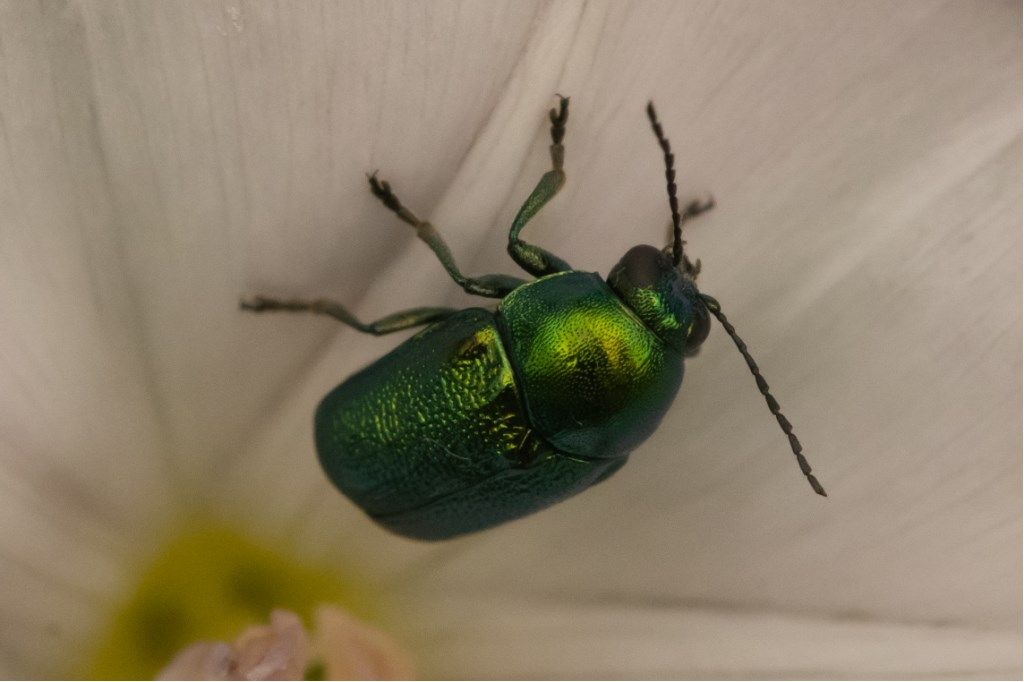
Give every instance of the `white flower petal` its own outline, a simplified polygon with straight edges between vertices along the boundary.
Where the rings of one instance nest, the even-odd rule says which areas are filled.
[[[0,516],[0,584],[8,587],[0,591],[0,608],[5,626],[0,644],[0,674],[11,677],[23,676],[26,669],[50,676],[67,674],[67,662],[91,642],[93,633],[107,618],[110,603],[116,600],[132,577],[129,573],[132,560],[128,537],[112,531],[105,518],[69,513],[69,505],[57,496],[36,491],[30,481],[0,471],[0,498],[3,502],[3,512]],[[139,520],[141,527],[150,511],[140,511]],[[145,538],[136,538],[140,545],[147,546]]]
[[[333,292],[352,301],[397,245],[413,241],[412,232],[387,217],[365,189],[364,173],[379,164],[395,170],[410,202],[433,204],[517,57],[532,16],[531,6],[495,7],[464,14],[456,4],[427,12],[425,7],[329,5],[280,12],[268,6],[185,5],[73,4],[60,15],[13,17],[9,25],[32,21],[71,38],[52,52],[58,63],[81,65],[70,83],[91,117],[93,143],[102,152],[103,188],[109,199],[127,271],[124,283],[136,302],[152,384],[164,422],[172,461],[193,489],[201,487],[274,406],[274,398],[308,362],[329,333],[327,327],[257,324],[236,309],[239,296],[253,290],[292,293]],[[459,48],[438,50],[440,38],[451,34]],[[463,104],[457,117],[444,102],[458,98]],[[415,121],[398,118],[404,111],[416,111]]]
[[[579,266],[605,269],[631,242],[658,239],[664,219],[657,151],[642,118],[642,101],[653,82],[675,83],[675,89],[657,102],[675,147],[684,197],[714,190],[720,207],[689,231],[690,250],[704,260],[703,288],[719,298],[765,371],[832,498],[820,501],[808,489],[740,358],[719,327],[692,363],[680,398],[662,428],[623,471],[597,489],[542,515],[480,537],[459,560],[435,568],[450,592],[472,581],[502,589],[584,595],[619,594],[639,600],[693,598],[721,603],[1015,629],[1020,622],[1019,358],[1020,116],[1012,74],[1019,73],[1014,9],[901,3],[878,13],[860,4],[807,13],[793,5],[726,5],[701,32],[692,26],[701,14],[675,16],[629,67],[652,76],[634,85],[606,70],[615,99],[603,99],[597,86],[577,98],[567,140],[568,194],[544,211],[531,234]],[[689,62],[705,73],[670,78],[669,70]],[[601,153],[610,138],[623,148],[618,164]],[[673,52],[671,40],[684,34],[690,39]],[[596,63],[627,62],[598,53]],[[723,81],[712,89],[709,71]]]
[[[1019,656],[1013,653],[1020,636],[962,628],[874,622],[848,618],[819,618],[805,615],[738,610],[721,610],[684,604],[590,603],[557,599],[529,600],[500,594],[445,596],[446,611],[439,616],[434,608],[411,637],[421,641],[420,662],[425,677],[491,679],[1013,679],[1019,672]]]
[[[721,299],[775,387],[833,498],[821,502],[806,487],[739,358],[719,329],[691,368],[682,396],[661,430],[622,473],[593,492],[532,519],[434,551],[398,574],[457,593],[468,582],[528,593],[537,589],[581,597],[611,593],[626,599],[695,599],[891,619],[1011,629],[1019,619],[1019,494],[1014,373],[999,370],[1014,357],[1018,316],[1013,298],[1000,293],[1014,277],[1019,230],[1019,112],[1005,75],[1014,69],[1014,36],[1001,12],[905,3],[883,13],[854,7],[818,13],[773,7],[764,15],[730,4],[715,18],[694,10],[670,18],[609,8],[607,17],[584,14],[565,72],[574,107],[567,140],[569,180],[565,193],[539,216],[530,233],[580,267],[606,269],[631,242],[661,239],[665,213],[658,154],[642,117],[642,103],[659,83],[674,84],[657,102],[676,148],[685,197],[715,191],[721,207],[688,233],[692,251],[705,259],[704,287]],[[307,405],[285,421],[294,425],[264,456],[269,460],[293,441],[312,453],[307,414],[331,382],[319,380],[329,366],[353,369],[385,351],[380,341],[342,331],[336,347],[293,401]],[[380,276],[365,305],[392,300],[408,285],[430,291],[430,276],[401,262]],[[518,185],[502,211],[507,221],[546,165],[544,143],[533,142]],[[318,516],[311,521],[323,543],[336,531],[344,544],[374,531]],[[502,229],[494,229],[476,271],[503,270]],[[431,217],[454,245],[463,234],[441,211]],[[390,571],[399,550],[382,534],[377,551]],[[627,55],[656,23],[661,27],[642,55]],[[601,74],[572,87],[590,63],[607,65]],[[743,47],[761,26],[770,32],[758,49]],[[713,87],[707,80],[731,62],[731,77]],[[611,65],[651,74],[640,82]],[[624,24],[637,33],[611,41]],[[690,60],[695,69],[670,76]],[[481,195],[465,193],[467,206]]]
[[[5,593],[0,609],[31,625],[0,640],[14,670],[44,669],[48,640],[30,636],[51,619],[92,624],[88,602],[122,580],[109,565],[165,511],[166,489],[208,501],[271,535],[292,537],[307,551],[340,558],[353,553],[396,591],[446,596],[480,586],[473,608],[510,615],[500,626],[552,623],[562,632],[576,605],[595,603],[596,624],[561,661],[554,645],[524,637],[519,648],[453,637],[450,674],[491,676],[511,654],[539,675],[615,672],[603,650],[658,663],[652,676],[690,670],[725,674],[1000,675],[1019,672],[1020,561],[1020,207],[1019,8],[1005,3],[654,4],[457,5],[194,6],[190,4],[7,6],[2,10],[0,215],[14,217],[2,231],[0,381],[5,386],[1,483],[18,493],[3,497],[0,576],[22,589]],[[683,393],[660,431],[614,479],[578,499],[503,529],[434,548],[388,537],[330,491],[314,462],[309,430],[312,407],[329,386],[398,341],[365,338],[317,319],[249,318],[232,310],[240,293],[333,295],[367,317],[418,304],[460,300],[427,250],[368,196],[358,173],[380,167],[408,204],[437,222],[466,272],[511,271],[503,252],[505,226],[547,164],[543,113],[555,90],[572,96],[565,192],[530,225],[531,237],[585,269],[606,270],[633,243],[663,240],[667,216],[660,159],[641,111],[653,96],[676,151],[681,200],[714,191],[720,207],[688,232],[689,249],[706,263],[700,285],[719,298],[760,362],[832,496],[826,503],[807,490],[733,349],[719,328],[690,368]],[[833,632],[836,640],[794,668],[773,636]],[[674,631],[692,599],[761,614],[803,612],[809,620],[704,612]],[[689,650],[669,649],[679,634],[707,630],[719,638]],[[475,627],[469,609],[434,605],[438,621]],[[636,645],[619,650],[598,635],[620,620]],[[756,645],[763,636],[770,644],[745,658],[712,646],[717,641]],[[886,664],[857,668],[850,660],[861,647]],[[54,603],[77,589],[87,594],[61,611]],[[852,611],[871,622],[850,627],[836,617]],[[886,623],[953,621],[955,629]],[[557,595],[548,611],[527,596]],[[650,602],[673,604],[664,615],[644,608]],[[139,527],[121,531],[137,506]],[[67,545],[64,565],[47,565]],[[81,559],[86,577],[68,576]]]
[[[382,538],[379,529],[368,525],[365,516],[341,499],[329,487],[313,455],[311,422],[313,410],[321,397],[345,376],[395,345],[398,340],[370,338],[331,322],[313,321],[334,328],[337,338],[282,403],[279,411],[265,420],[246,458],[233,468],[220,494],[225,508],[232,509],[276,536],[294,537],[298,528],[308,525],[309,537],[336,543],[342,535],[341,551],[350,556],[374,556],[375,574],[405,570],[405,562],[395,558],[431,551],[425,546],[396,541],[386,544],[387,560],[379,555]],[[531,141],[546,133],[545,118],[534,113],[545,112],[556,84],[555,73],[547,74],[547,83],[534,76],[548,63],[566,59],[570,45],[559,37],[571,30],[578,14],[570,4],[546,9],[538,23],[550,29],[531,38],[508,82],[500,100],[494,105],[435,212],[428,214],[459,256],[483,225],[492,225],[531,148]],[[375,283],[357,309],[369,320],[405,307],[443,303],[452,297],[453,286],[431,252],[419,241],[373,278]],[[311,501],[326,493],[334,498],[333,507],[345,517],[311,515]],[[259,317],[258,324],[296,329],[302,318]],[[378,207],[379,218],[396,222],[383,208]],[[273,496],[275,504],[267,507],[268,496]],[[369,544],[364,550],[360,538]]]
[[[141,328],[139,302],[129,284],[121,227],[104,170],[104,160],[88,89],[88,64],[67,56],[78,47],[77,34],[57,8],[9,4],[0,10],[0,216],[0,304],[5,318],[0,331],[0,585],[0,607],[5,625],[0,657],[9,675],[19,676],[30,670],[61,674],[68,661],[62,657],[80,649],[104,614],[125,575],[132,552],[147,546],[147,532],[166,515],[171,492],[163,437]]]
[[[112,526],[124,522],[118,518],[144,498],[155,505],[167,478],[158,453],[162,444],[145,355],[145,338],[138,328],[138,301],[128,286],[120,226],[106,180],[93,116],[82,80],[88,73],[51,49],[63,36],[64,24],[38,14],[39,8],[6,6],[0,25],[19,28],[5,32],[0,147],[0,213],[5,217],[0,237],[0,295],[5,318],[0,337],[0,406],[4,470],[34,484],[38,491],[58,497],[78,512],[103,516]]]

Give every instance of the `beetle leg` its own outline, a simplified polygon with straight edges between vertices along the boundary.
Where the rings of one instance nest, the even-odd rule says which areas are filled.
[[[429,307],[414,308],[394,313],[369,323],[364,323],[338,303],[323,299],[308,301],[294,299],[282,301],[261,296],[239,302],[241,309],[254,312],[277,311],[306,311],[330,316],[362,332],[377,335],[382,335],[443,320],[459,311],[453,308]]]
[[[551,109],[549,113],[552,142],[550,149],[553,169],[544,174],[533,191],[524,203],[515,218],[509,232],[508,253],[516,263],[534,276],[542,276],[573,269],[567,262],[542,248],[525,242],[519,238],[519,234],[528,222],[550,199],[556,195],[564,183],[565,175],[563,170],[564,148],[562,144],[568,112],[568,98],[560,96],[559,110]]]
[[[463,275],[457,266],[449,248],[435,228],[429,222],[421,220],[401,203],[392,191],[389,182],[378,180],[375,173],[368,177],[372,193],[389,209],[395,213],[399,218],[416,229],[417,236],[431,248],[453,280],[468,293],[493,298],[502,298],[512,290],[525,283],[521,278],[498,274],[481,276],[474,278]]]
[[[713,209],[716,205],[714,198],[710,196],[703,202],[696,200],[690,202],[680,216],[680,228],[689,220],[697,217]],[[696,279],[701,270],[701,263],[699,258],[692,262],[684,251],[682,255],[681,265],[685,273],[692,279]],[[668,245],[665,251],[671,256],[674,239],[674,228],[671,222],[668,226]],[[685,240],[681,243],[685,246]]]

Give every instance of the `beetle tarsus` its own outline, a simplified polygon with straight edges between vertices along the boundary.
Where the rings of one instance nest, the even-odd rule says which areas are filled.
[[[397,215],[404,221],[416,227],[422,222],[413,214],[404,207],[393,192],[390,185],[387,181],[378,180],[376,171],[372,174],[368,175],[368,179],[371,191],[386,207]]]
[[[701,270],[702,264],[699,258],[691,262],[689,258],[684,253],[681,264],[684,271],[691,279],[696,280]]]
[[[468,293],[493,298],[502,298],[512,290],[524,283],[521,279],[505,275],[487,275],[475,278],[466,276],[459,270],[448,246],[430,222],[422,220],[404,206],[393,191],[389,182],[378,179],[376,171],[367,176],[371,191],[385,206],[399,217],[402,221],[415,228],[418,238],[429,246],[453,280]]]
[[[273,301],[261,296],[257,296],[250,299],[241,299],[239,302],[239,307],[240,309],[252,312],[262,312],[266,310],[271,309],[269,304]]]
[[[531,194],[521,207],[514,220],[509,232],[508,253],[517,264],[532,275],[540,277],[573,269],[568,263],[554,254],[538,246],[523,241],[518,235],[533,216],[552,198],[556,195],[564,184],[566,176],[563,169],[565,152],[562,142],[568,115],[569,98],[557,94],[560,100],[558,109],[552,108],[549,113],[552,143],[550,147],[552,169],[544,174]]]
[[[558,109],[552,108],[549,112],[549,118],[551,122],[551,137],[553,146],[559,146],[564,138],[566,122],[567,123],[569,98],[561,95],[557,95],[560,100]]]
[[[325,299],[318,299],[310,301],[296,299],[279,300],[261,296],[256,296],[250,299],[241,299],[240,304],[241,309],[253,312],[278,311],[299,312],[308,312],[329,316],[345,324],[362,332],[378,336],[418,326],[422,326],[446,319],[458,311],[452,308],[432,307],[414,308],[391,314],[369,323],[364,323],[339,303]]]

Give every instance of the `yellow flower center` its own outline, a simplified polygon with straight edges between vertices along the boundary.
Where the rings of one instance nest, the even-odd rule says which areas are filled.
[[[152,679],[181,648],[199,640],[232,640],[249,625],[266,622],[273,608],[285,608],[299,615],[309,627],[316,607],[325,603],[338,604],[361,619],[373,621],[381,609],[357,581],[334,570],[305,565],[284,554],[263,546],[228,528],[207,523],[193,523],[171,539],[141,571],[136,588],[112,616],[108,628],[100,637],[80,676],[95,679]]]

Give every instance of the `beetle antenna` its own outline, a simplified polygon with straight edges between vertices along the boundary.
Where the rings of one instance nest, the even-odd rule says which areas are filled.
[[[666,181],[670,207],[672,215],[673,237],[673,264],[678,266],[683,258],[683,246],[681,220],[676,192],[674,161],[669,142],[665,136],[661,125],[657,118],[653,102],[649,100],[646,111],[664,156]]]
[[[765,399],[769,409],[776,418],[782,430],[788,438],[793,452],[801,470],[816,493],[827,498],[827,493],[812,472],[811,466],[802,452],[802,446],[792,429],[792,426],[782,413],[779,404],[769,391],[769,386],[761,374],[758,366],[748,351],[746,345],[738,335],[735,329],[722,311],[719,303],[713,298],[705,294],[700,294],[708,309],[718,320],[729,335],[742,355],[755,379],[758,389]]]

